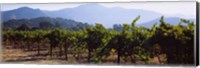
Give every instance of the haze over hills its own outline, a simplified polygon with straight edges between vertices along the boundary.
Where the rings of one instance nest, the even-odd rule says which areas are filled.
[[[68,8],[57,11],[44,12],[48,15],[55,14],[51,16],[54,16],[59,15],[60,17],[72,19],[78,21],[92,23],[90,24],[98,23],[102,23],[107,27],[111,27],[112,25],[118,23],[116,24],[125,23],[131,23],[134,18],[140,15],[141,17],[141,18],[139,22],[146,22],[159,17],[162,15],[160,14],[155,12],[142,10],[136,9],[126,9],[118,7],[111,8],[107,8],[97,4],[84,4],[86,5],[81,5],[77,7],[73,8]]]
[[[167,17],[163,19],[165,20],[164,21],[172,25],[179,25],[177,24],[181,21],[179,20],[183,18],[173,17]],[[137,24],[137,26],[143,26],[148,27],[152,27],[154,23],[155,25],[155,23],[159,24],[160,18],[158,18],[147,22],[141,23],[143,24]],[[187,19],[194,22],[196,22],[196,20],[194,19]]]
[[[28,18],[28,19],[40,17],[59,17],[67,19],[71,19],[77,21],[86,23],[84,22],[86,22],[90,24],[99,23],[103,24],[106,28],[114,26],[112,25],[114,24],[121,24],[125,23],[130,24],[134,18],[135,18],[140,15],[141,17],[138,22],[137,24],[140,25],[148,26],[154,24],[156,20],[161,19],[159,18],[163,15],[161,14],[156,12],[144,10],[138,9],[127,9],[119,7],[115,7],[111,8],[105,7],[98,4],[84,4],[77,7],[71,8],[67,8],[55,11],[50,11],[39,9],[34,9],[27,7],[23,7],[16,9],[8,11],[4,11],[2,14],[3,21],[6,21],[12,19],[19,19]],[[170,22],[175,21],[172,23],[179,23],[176,21],[181,19],[180,18],[176,18],[172,17],[173,18],[169,19]],[[167,18],[166,21],[168,21]],[[175,20],[172,20],[173,19]]]
[[[16,29],[22,26],[22,25],[26,25],[28,28],[33,29],[37,29],[45,27],[44,28],[44,29],[53,28],[69,29],[75,29],[73,30],[81,29],[85,29],[87,27],[87,23],[78,22],[73,20],[60,18],[43,17],[36,17],[38,18],[24,19],[20,19],[14,20],[16,19],[9,20],[5,22],[3,22],[4,29],[10,28],[12,29]],[[49,28],[46,28],[47,27]]]
[[[30,18],[43,17],[47,15],[44,13],[42,13],[44,12],[39,9],[34,9],[27,7],[22,7],[20,8],[8,11],[6,11],[2,12],[2,17],[3,21],[6,21],[12,19],[21,19],[25,18],[30,19]]]

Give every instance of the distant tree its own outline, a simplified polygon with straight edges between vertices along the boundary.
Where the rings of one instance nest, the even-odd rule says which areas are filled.
[[[43,21],[45,22],[40,22],[39,24],[39,28],[45,30],[52,29],[54,25],[51,23],[47,21]]]
[[[118,31],[122,31],[123,28],[121,24],[114,24],[113,27],[114,30]]]
[[[32,30],[38,30],[40,28],[36,27],[32,27],[31,31]]]
[[[55,28],[61,28],[61,26],[60,22],[55,22]]]
[[[27,24],[23,24],[17,28],[15,29],[18,30],[23,30],[21,31],[26,30],[30,30],[31,29],[29,25]]]

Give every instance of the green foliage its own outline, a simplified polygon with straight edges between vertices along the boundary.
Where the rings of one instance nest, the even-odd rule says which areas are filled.
[[[48,40],[44,43],[48,43],[55,47],[59,47],[68,46],[63,48],[66,50],[70,47],[71,49],[77,53],[80,52],[88,52],[88,62],[95,62],[100,63],[102,62],[113,53],[117,53],[118,57],[118,63],[123,62],[119,60],[124,60],[128,62],[128,57],[131,57],[131,62],[134,63],[138,60],[135,59],[138,59],[145,62],[145,63],[149,63],[151,56],[156,56],[160,54],[166,54],[167,64],[193,64],[194,62],[194,48],[194,26],[195,28],[194,22],[188,21],[190,20],[181,19],[179,24],[175,26],[168,24],[164,21],[164,17],[162,16],[158,25],[154,24],[153,28],[139,27],[135,26],[136,22],[139,20],[140,16],[133,20],[133,21],[131,25],[127,24],[123,24],[123,26],[115,26],[118,31],[110,30],[106,29],[102,24],[97,24],[93,27],[94,26],[87,25],[87,28],[83,27],[77,27],[83,30],[65,30],[58,28],[52,28],[52,30],[33,30],[15,31],[11,29],[9,29],[5,31],[3,31],[3,40],[18,41],[23,41],[25,42],[32,41],[30,42]],[[41,23],[41,28],[51,28],[51,25],[47,22],[42,24]],[[56,25],[59,26],[61,25]],[[125,59],[120,59],[123,58]]]

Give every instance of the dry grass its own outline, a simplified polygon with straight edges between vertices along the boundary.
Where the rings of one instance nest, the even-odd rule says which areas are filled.
[[[65,61],[65,57],[64,55],[62,56],[58,56],[58,54],[54,53],[52,57],[49,56],[48,50],[46,50],[40,51],[40,55],[38,55],[36,51],[24,51],[21,49],[16,49],[9,47],[4,47],[2,51],[3,51],[2,56],[2,62],[5,63],[21,63],[36,64],[64,64],[69,63],[71,64],[80,62],[84,62],[85,61],[81,61],[79,58],[78,61],[76,57],[73,56],[75,55],[69,54],[68,53],[68,58],[70,59],[66,60]],[[58,50],[54,50],[53,52],[58,52]],[[86,58],[83,58],[85,59],[81,59],[84,60],[86,61]]]
[[[85,63],[83,64],[87,63],[87,53],[80,53],[80,56],[78,57],[73,54],[68,53],[68,60],[65,60],[65,56],[64,55],[60,56],[58,56],[58,54],[59,50],[57,49],[53,51],[53,55],[51,58],[49,55],[48,50],[42,50],[40,51],[40,55],[37,54],[37,51],[25,51],[22,49],[17,48],[13,48],[9,46],[5,46],[7,47],[4,47],[2,51],[3,51],[2,58],[2,62],[7,63],[15,63],[32,64],[70,64]],[[156,56],[154,56],[150,61],[149,60],[150,64],[164,64],[166,61],[166,56],[165,54],[161,54],[160,56],[159,54],[159,58]],[[105,58],[105,61],[101,64],[117,64],[117,54],[112,54],[114,55],[111,55]],[[144,61],[141,60],[137,60],[135,64],[144,64]],[[129,64],[131,64],[131,61],[122,61],[122,63]],[[160,57],[160,62],[159,60]]]

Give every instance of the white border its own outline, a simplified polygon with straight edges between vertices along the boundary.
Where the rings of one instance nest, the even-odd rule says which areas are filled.
[[[151,67],[143,66],[98,66],[92,65],[94,66],[86,65],[44,65],[28,64],[24,65],[26,64],[0,64],[0,67],[3,68],[47,68],[45,67],[52,68],[103,68],[101,67],[106,68],[111,68],[109,67],[118,68],[135,68],[133,67],[140,68],[156,68],[154,67],[161,68],[189,68],[187,67],[168,67],[164,66],[166,67],[150,66]],[[56,3],[71,2],[121,2],[136,1],[197,1],[195,0],[0,0],[0,3]],[[188,67],[191,68],[196,68],[194,67]],[[200,2],[200,0],[196,0],[199,2]],[[199,68],[200,68],[200,67],[196,67]]]
[[[197,1],[195,0],[0,0],[0,3],[57,3],[70,2],[121,2],[134,1]]]

